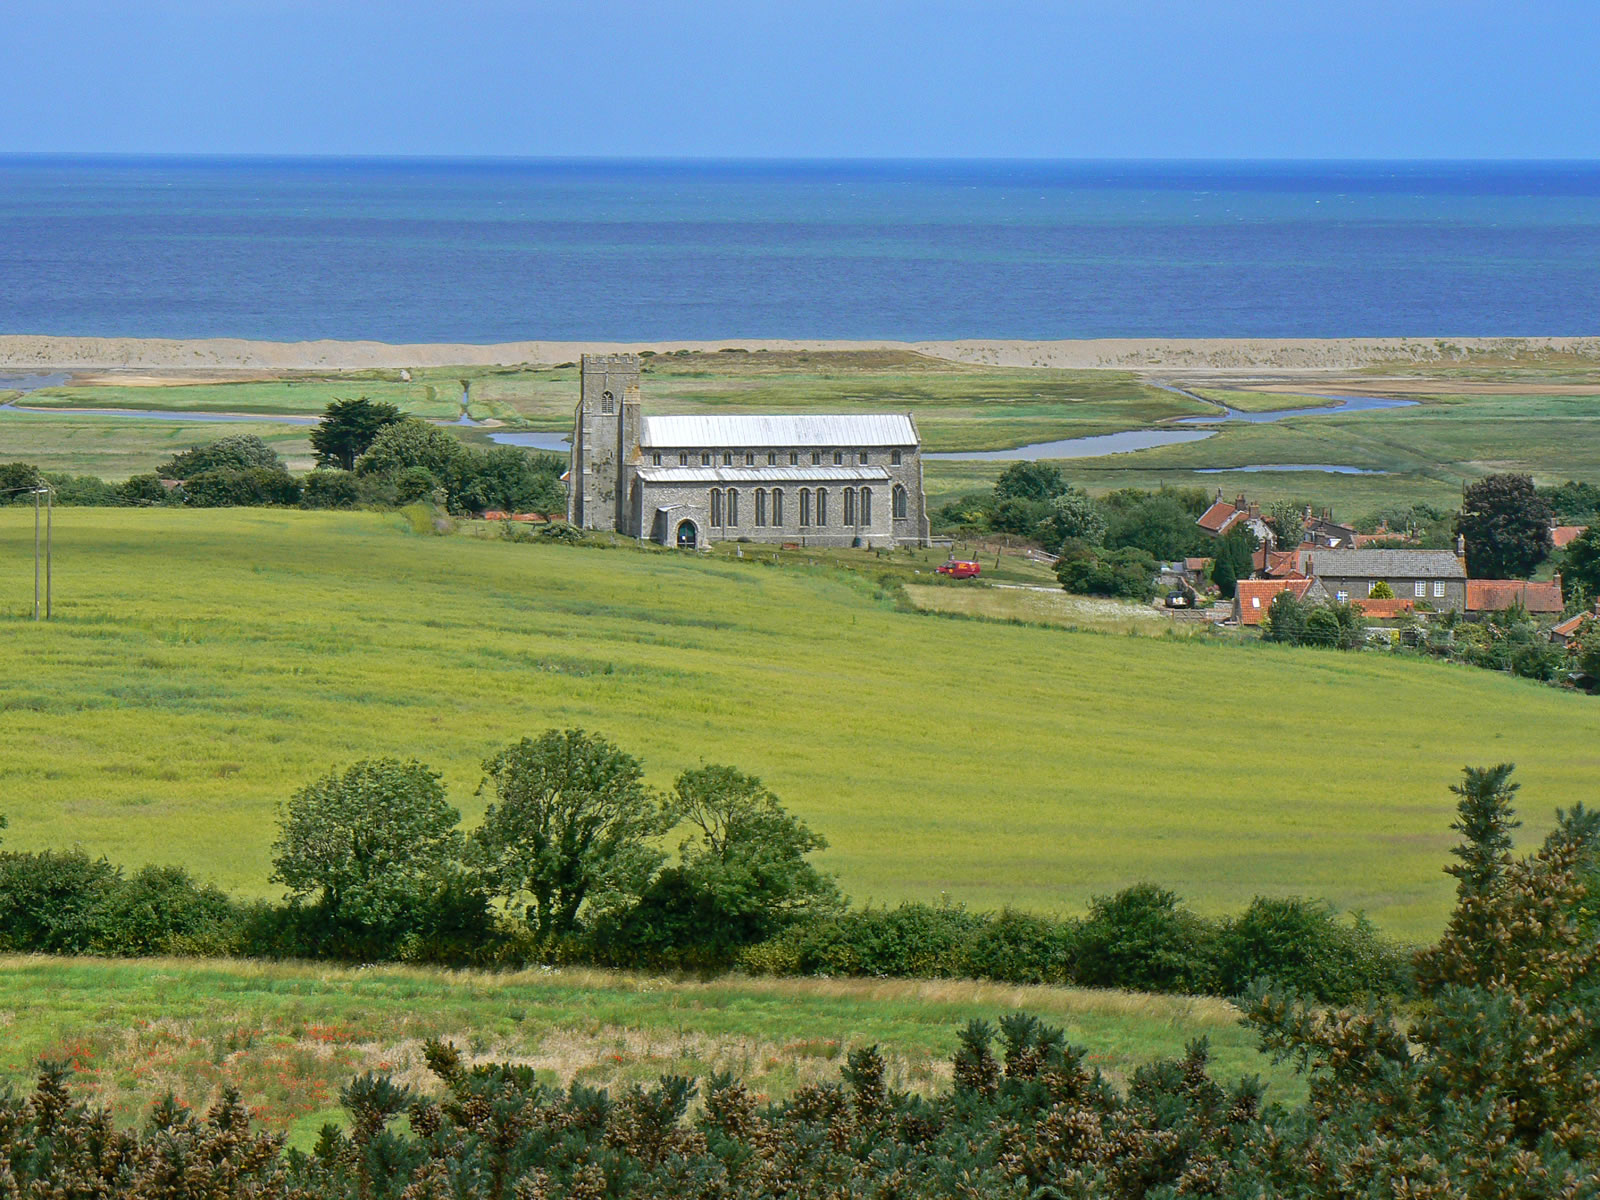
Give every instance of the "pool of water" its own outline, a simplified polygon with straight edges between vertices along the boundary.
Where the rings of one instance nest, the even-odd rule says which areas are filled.
[[[62,386],[69,382],[69,376],[64,373],[46,374],[0,375],[0,391],[12,391],[27,392],[43,388]]]
[[[1005,450],[931,453],[924,453],[924,459],[957,460],[1028,460],[1084,458],[1132,452],[1161,446],[1194,442],[1213,436],[1212,431],[1167,430],[1130,430],[1116,433],[1030,444]]]
[[[0,411],[32,416],[77,417],[108,417],[162,420],[201,423],[274,423],[297,425],[316,425],[320,418],[315,416],[272,414],[226,413],[199,411],[149,410],[114,408],[70,409],[19,407],[13,403],[0,404]]]
[[[1418,401],[1380,397],[1346,397],[1320,396],[1312,394],[1311,398],[1339,401],[1332,405],[1275,410],[1266,412],[1247,412],[1229,408],[1219,415],[1182,418],[1175,423],[1184,425],[1211,424],[1223,422],[1270,423],[1292,417],[1344,415],[1357,412],[1415,407]]]
[[[561,434],[553,433],[523,432],[489,433],[489,440],[497,444],[506,445],[557,453],[568,453],[571,448],[570,441]]]

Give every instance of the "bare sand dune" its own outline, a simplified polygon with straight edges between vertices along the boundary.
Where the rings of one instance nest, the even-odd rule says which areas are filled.
[[[715,351],[724,348],[785,351],[899,350],[972,364],[1155,371],[1340,370],[1407,365],[1569,361],[1600,362],[1600,337],[1257,339],[1118,339],[1035,341],[984,339],[923,342],[766,339],[632,343],[533,341],[489,345],[455,344],[399,345],[368,341],[317,341],[292,343],[223,339],[187,340],[0,335],[0,370],[315,371],[467,365],[550,364],[575,360],[582,353],[652,350],[663,354],[678,350]]]

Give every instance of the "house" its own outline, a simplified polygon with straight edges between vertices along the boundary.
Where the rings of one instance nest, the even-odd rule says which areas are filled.
[[[567,482],[569,522],[582,529],[610,531],[683,549],[696,549],[715,541],[796,542],[816,546],[928,546],[929,536],[918,431],[910,414],[729,414],[644,416],[640,407],[641,356],[630,354],[583,355]]]
[[[1259,504],[1251,503],[1241,493],[1232,504],[1223,500],[1219,489],[1213,502],[1195,522],[1201,528],[1213,536],[1220,537],[1242,523],[1251,529],[1261,544],[1271,546],[1273,539],[1271,528],[1261,516]]]
[[[1355,597],[1350,601],[1365,617],[1375,620],[1390,620],[1414,611],[1416,602],[1414,598],[1390,598]]]
[[[1556,550],[1561,550],[1586,532],[1588,527],[1580,525],[1553,525],[1551,531],[1552,548]]]
[[[1232,615],[1233,623],[1248,627],[1259,626],[1267,614],[1273,599],[1281,592],[1288,592],[1299,600],[1311,602],[1326,601],[1327,595],[1315,579],[1302,578],[1289,580],[1248,580],[1237,582]]]
[[[1331,509],[1324,509],[1320,516],[1313,516],[1311,509],[1306,508],[1303,541],[1319,547],[1351,549],[1356,547],[1357,532],[1352,528],[1339,524],[1332,519]]]
[[[1550,615],[1562,613],[1564,606],[1561,580],[1559,574],[1550,583],[1518,580],[1468,580],[1466,595],[1466,611],[1470,614],[1503,612],[1519,602],[1530,615]]]
[[[1272,550],[1265,547],[1258,549],[1253,557],[1254,574],[1264,578],[1279,578],[1306,577],[1308,573],[1304,569],[1304,557],[1309,548],[1305,546],[1290,550]]]
[[[1305,555],[1305,573],[1319,580],[1326,592],[1339,602],[1368,597],[1379,582],[1387,584],[1395,596],[1429,604],[1434,608],[1465,611],[1467,579],[1464,561],[1451,551],[1410,549],[1319,549]]]
[[[1600,601],[1596,601],[1593,611],[1580,613],[1557,624],[1550,631],[1551,640],[1556,644],[1563,647],[1570,646],[1578,637],[1588,623],[1600,615]]]

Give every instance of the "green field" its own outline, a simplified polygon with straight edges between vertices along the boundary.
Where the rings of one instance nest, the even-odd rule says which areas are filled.
[[[918,1092],[948,1088],[958,1028],[1022,1008],[1061,1028],[1112,1078],[1121,1082],[1143,1061],[1181,1055],[1187,1040],[1206,1035],[1220,1079],[1258,1073],[1285,1103],[1301,1098],[1304,1084],[1260,1053],[1226,1001],[949,981],[763,980],[727,978],[704,982],[583,970],[482,973],[390,967],[360,969],[192,960],[109,961],[0,957],[0,1086],[24,1087],[40,1057],[75,1063],[79,1091],[109,1105],[121,1123],[131,1122],[167,1091],[200,1110],[230,1083],[261,1123],[308,1147],[322,1122],[339,1119],[338,1090],[351,1076],[368,1070],[388,1072],[427,1092],[436,1086],[421,1060],[421,1042],[430,1036],[451,1039],[474,1060],[524,1061],[552,1083],[615,1087],[675,1073],[704,1077],[715,1071],[734,1071],[761,1094],[778,1098],[805,1084],[836,1081],[850,1049],[881,1044],[893,1086]]]
[[[239,893],[266,894],[275,807],[298,785],[338,764],[375,754],[415,755],[439,768],[470,823],[480,811],[478,762],[513,739],[557,725],[600,730],[643,758],[655,784],[703,762],[727,762],[757,774],[833,844],[823,858],[857,902],[946,897],[980,908],[1011,904],[1064,913],[1139,878],[1161,881],[1209,913],[1240,908],[1255,894],[1308,894],[1367,911],[1390,933],[1421,939],[1437,932],[1450,899],[1451,783],[1464,763],[1519,762],[1527,838],[1539,837],[1554,806],[1589,801],[1600,760],[1600,712],[1591,698],[1472,668],[1197,638],[1173,640],[1066,631],[908,613],[863,551],[860,571],[638,550],[517,545],[495,538],[415,536],[401,515],[263,510],[61,510],[56,525],[55,622],[30,622],[32,513],[0,509],[0,706],[6,727],[0,789],[10,848],[80,845],[125,863],[180,861]]]

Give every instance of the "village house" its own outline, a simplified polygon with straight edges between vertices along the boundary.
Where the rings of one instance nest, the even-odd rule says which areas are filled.
[[[1195,522],[1202,529],[1213,536],[1220,537],[1242,523],[1249,528],[1263,545],[1271,545],[1273,540],[1271,528],[1261,516],[1258,504],[1248,502],[1242,493],[1233,504],[1223,500],[1219,489],[1213,502]]]
[[[1466,610],[1470,615],[1476,615],[1502,612],[1519,603],[1528,614],[1535,616],[1548,616],[1561,613],[1565,606],[1560,575],[1548,582],[1476,579],[1467,581]]]
[[[1588,527],[1583,525],[1553,525],[1551,529],[1552,549],[1561,550],[1586,532]]]
[[[639,355],[583,355],[567,482],[569,522],[583,529],[608,531],[690,550],[718,541],[789,542],[814,546],[927,546],[929,536],[918,433],[910,414],[642,416]]]
[[[1451,551],[1407,549],[1319,549],[1305,556],[1305,573],[1317,579],[1332,598],[1342,603],[1355,598],[1366,599],[1380,582],[1387,584],[1397,598],[1426,603],[1435,610],[1451,609],[1463,613],[1466,608],[1467,575],[1463,560]]]
[[[1358,535],[1353,528],[1339,524],[1333,520],[1330,509],[1324,509],[1321,515],[1316,517],[1308,506],[1305,511],[1302,543],[1319,547],[1348,549],[1356,548]]]
[[[1297,579],[1253,580],[1239,581],[1236,587],[1231,621],[1241,626],[1252,627],[1261,625],[1268,612],[1272,601],[1279,593],[1288,592],[1298,600],[1310,603],[1327,602],[1327,594],[1316,580],[1308,578]]]

